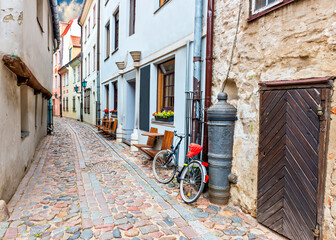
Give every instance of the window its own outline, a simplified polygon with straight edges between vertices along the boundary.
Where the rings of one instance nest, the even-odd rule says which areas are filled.
[[[118,83],[117,81],[113,83],[113,88],[114,90],[113,89],[114,95],[114,110],[117,110],[118,108]]]
[[[88,38],[90,35],[90,25],[91,27],[90,23],[91,21],[89,16],[88,21]]]
[[[55,76],[54,79],[54,87],[56,90],[57,86],[57,76]]]
[[[42,32],[43,32],[43,11],[44,13],[43,8],[43,1],[45,0],[36,0],[36,11],[37,21],[39,25]]]
[[[29,133],[28,113],[28,86],[20,86],[20,101],[21,119],[21,138],[22,138],[26,137]]]
[[[87,77],[87,58],[85,58],[85,77]]]
[[[76,68],[77,67],[73,68],[73,83],[75,83],[77,78],[76,75]]]
[[[91,71],[90,73],[91,70],[90,69],[90,52],[88,55],[88,73],[90,76]]]
[[[72,59],[72,46],[69,50],[69,61],[73,60]]]
[[[84,92],[84,113],[90,114],[90,89],[86,89]]]
[[[173,59],[159,65],[158,66],[158,85],[157,106],[157,110],[159,111],[163,111],[174,110],[174,80],[175,64],[175,60]]]
[[[81,77],[80,75],[81,71],[80,70],[81,65],[78,65],[77,68],[77,77],[78,77],[77,81],[80,81]]]
[[[73,104],[72,102],[73,106],[73,112],[76,112],[76,98],[77,97],[73,96]]]
[[[136,0],[130,0],[130,10],[129,27],[129,36],[133,35],[135,32],[135,14]]]
[[[119,8],[115,13],[114,15],[115,25],[114,45],[114,49],[117,49],[118,48],[119,40],[118,42],[119,34]]]
[[[66,81],[68,87],[69,84],[69,73],[67,71],[66,76]]]
[[[94,5],[93,8],[93,29],[95,27],[96,23],[96,5]]]
[[[66,110],[68,113],[69,109],[69,104],[68,97],[66,97]]]
[[[109,84],[105,85],[106,100],[106,109],[109,109]]]
[[[263,11],[267,9],[272,7],[277,4],[283,2],[283,0],[252,0],[252,14],[255,14]]]
[[[106,35],[106,58],[110,57],[109,56],[110,50],[110,24],[109,21],[105,27]]]
[[[93,46],[93,67],[92,71],[95,71],[95,60],[96,50],[96,46]]]
[[[85,27],[85,43],[87,40],[87,24]]]
[[[63,108],[62,106],[64,112],[65,110],[65,98],[63,98]]]

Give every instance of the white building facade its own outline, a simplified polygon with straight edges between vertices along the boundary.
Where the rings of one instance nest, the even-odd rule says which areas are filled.
[[[97,53],[98,45],[97,47],[98,17],[97,18],[98,10],[98,5],[96,0],[84,0],[83,7],[79,19],[79,23],[81,26],[82,55],[82,80],[87,82],[86,88],[82,90],[83,104],[83,121],[93,124],[95,124],[97,120],[97,116],[99,109],[99,100],[97,104],[99,92],[99,88],[97,88],[99,81],[99,76],[97,66]]]
[[[0,68],[0,100],[0,119],[1,123],[0,128],[0,198],[8,202],[14,193],[21,180],[30,167],[36,148],[40,141],[47,133],[47,124],[48,100],[52,97],[53,69],[52,60],[53,52],[57,50],[59,42],[59,32],[57,12],[57,2],[53,0],[19,1],[11,1],[1,0],[0,42],[1,61]],[[41,146],[42,151],[45,146]]]
[[[101,15],[100,41],[101,49],[100,59],[101,65],[101,97],[102,109],[117,110],[118,125],[117,130],[117,140],[131,145],[135,143],[146,143],[147,137],[140,135],[144,132],[148,132],[152,126],[157,128],[159,133],[164,133],[165,130],[186,133],[186,91],[193,91],[193,49],[195,14],[195,0],[180,1],[174,0],[165,1],[155,0],[126,0],[124,1],[108,1],[100,7]],[[155,121],[152,113],[164,111],[174,111],[174,122]],[[205,33],[206,20],[206,0],[203,4],[203,33]],[[201,89],[204,89],[205,66],[203,61],[202,68]],[[185,152],[185,147],[182,143],[180,150],[180,163],[182,163]],[[135,53],[141,54],[140,61],[135,61],[130,53]],[[203,54],[202,58],[204,61],[205,51],[205,34],[203,34],[202,47]],[[115,63],[119,62],[119,68]]]

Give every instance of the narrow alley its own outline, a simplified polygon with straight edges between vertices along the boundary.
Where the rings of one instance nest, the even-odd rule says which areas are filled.
[[[257,223],[255,219],[230,206],[222,206],[210,205],[208,200],[202,196],[195,204],[187,205],[182,202],[178,195],[178,187],[176,183],[168,185],[157,184],[152,175],[151,162],[138,153],[131,155],[127,146],[106,138],[90,125],[81,123],[74,120],[55,118],[55,133],[43,139],[36,151],[32,165],[9,204],[11,215],[10,221],[0,224],[0,238],[11,239],[109,239],[117,238],[132,239],[200,239],[239,239],[281,239]]]

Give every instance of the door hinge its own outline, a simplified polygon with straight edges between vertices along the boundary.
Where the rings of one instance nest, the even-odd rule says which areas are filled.
[[[318,223],[313,231],[312,229],[315,239],[318,239],[320,235],[320,231]]]
[[[321,105],[320,103],[317,107],[317,114],[320,120],[322,120],[323,112],[323,110]]]

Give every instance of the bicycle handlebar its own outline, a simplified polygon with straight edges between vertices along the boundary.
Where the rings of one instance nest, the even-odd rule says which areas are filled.
[[[177,134],[177,133],[176,129],[174,132],[174,136],[181,138],[184,138],[185,136],[185,134]]]

